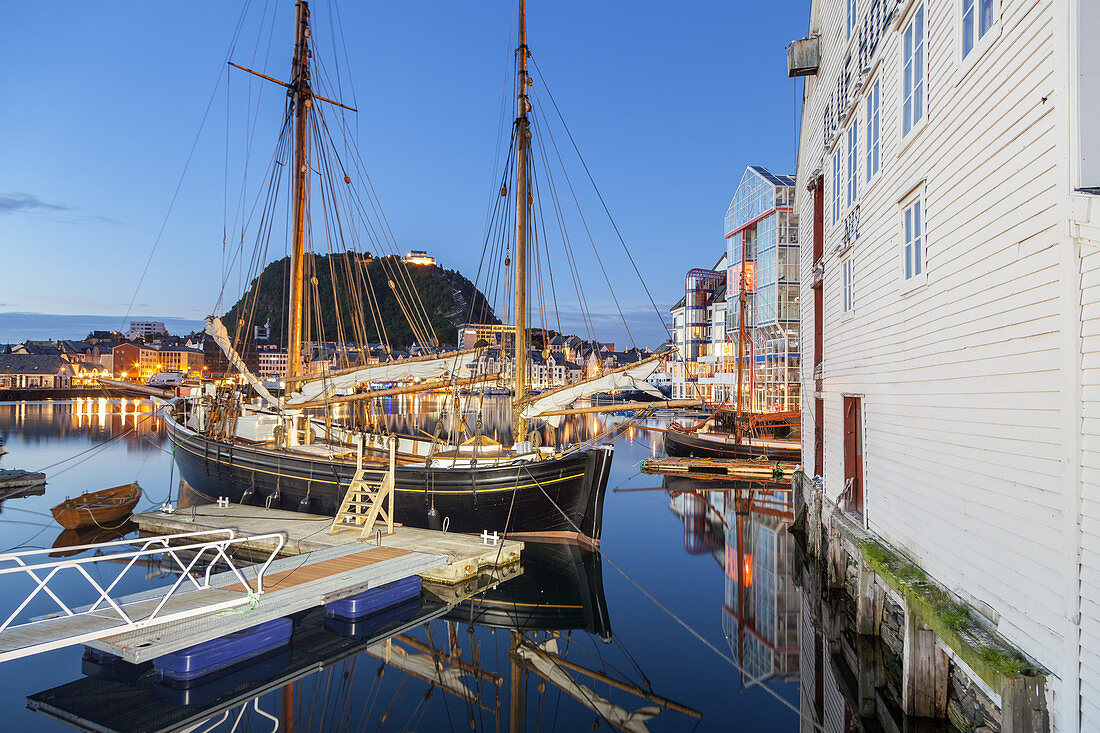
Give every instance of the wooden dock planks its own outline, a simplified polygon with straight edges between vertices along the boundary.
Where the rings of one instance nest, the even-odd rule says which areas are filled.
[[[336,546],[364,545],[356,531],[327,535],[332,522],[332,517],[236,504],[223,508],[207,505],[196,508],[194,514],[185,509],[169,514],[154,512],[135,514],[133,518],[143,534],[168,534],[205,529],[233,528],[246,535],[258,535],[275,532],[284,532],[289,536],[281,554],[289,556]],[[503,538],[499,545],[484,545],[478,537],[402,526],[396,526],[393,534],[381,537],[384,547],[443,556],[446,563],[419,574],[425,580],[438,583],[455,584],[475,576],[482,568],[503,566],[519,561],[524,543]],[[250,549],[266,555],[273,547],[261,544]],[[246,551],[251,548],[246,544],[242,549]]]

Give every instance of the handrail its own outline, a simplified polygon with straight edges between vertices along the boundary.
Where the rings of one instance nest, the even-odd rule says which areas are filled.
[[[24,572],[36,583],[36,587],[0,625],[0,633],[9,628],[21,628],[50,619],[42,619],[12,626],[12,622],[40,592],[51,598],[68,617],[93,613],[104,604],[109,605],[121,618],[124,626],[119,631],[151,624],[186,579],[198,590],[210,589],[212,571],[219,559],[224,561],[233,575],[248,594],[249,600],[263,593],[263,576],[286,543],[286,534],[282,532],[240,537],[232,529],[202,531],[117,541],[80,546],[84,549],[97,549],[122,545],[141,545],[135,550],[81,558],[70,558],[28,565],[23,558],[42,554],[52,550],[31,550],[0,555],[0,561],[15,562],[14,566],[0,569],[0,576]],[[110,594],[139,558],[165,554],[172,558],[180,572],[179,578],[166,591],[154,609],[141,619],[133,620]],[[90,606],[74,611],[47,585],[61,570],[76,570],[99,594]],[[274,541],[274,546],[265,562],[257,567],[254,588],[226,552],[230,547],[256,541]],[[129,558],[128,562],[106,588],[86,570],[84,566],[108,561],[115,562]],[[209,561],[201,583],[191,574],[195,567],[209,551]],[[225,535],[219,539],[175,545],[169,541],[211,535]],[[178,553],[195,550],[195,556],[185,563]]]

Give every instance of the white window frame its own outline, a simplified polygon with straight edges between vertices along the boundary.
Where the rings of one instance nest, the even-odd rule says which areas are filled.
[[[901,201],[899,209],[900,259],[900,279],[902,292],[909,292],[927,283],[928,263],[928,220],[925,190],[921,185]]]
[[[832,225],[837,225],[841,219],[841,192],[843,188],[841,157],[841,144],[838,142],[834,150],[832,158],[833,158],[832,193],[833,197],[832,206]]]
[[[866,97],[865,108],[866,117],[865,126],[865,138],[866,142],[865,159],[865,170],[866,180],[868,184],[873,180],[881,168],[881,100],[880,83],[878,79],[870,87]]]
[[[901,125],[901,138],[906,138],[923,128],[928,116],[928,100],[927,13],[925,3],[920,3],[915,9],[902,27],[900,43],[899,114]],[[906,103],[911,99],[913,103],[910,109],[914,109],[919,101],[921,115],[918,117],[907,115]],[[906,85],[911,83],[913,89],[911,95],[906,95]],[[920,41],[915,37],[918,20],[920,24]],[[919,81],[915,80],[918,58],[920,75]],[[907,55],[907,44],[912,44],[912,53]]]
[[[964,72],[968,71],[1000,35],[1001,29],[1002,0],[956,0],[956,20],[958,47],[957,61]],[[983,2],[988,2],[992,18],[989,26],[982,30],[980,22],[979,11]],[[967,35],[966,22],[969,4],[973,22],[971,33],[975,35],[971,49],[966,50]]]
[[[857,23],[857,0],[847,0],[846,4],[847,8],[846,29],[846,37],[851,38],[855,30]]]
[[[846,204],[849,209],[858,201],[859,191],[859,133],[858,116],[852,121],[847,133],[847,171]]]
[[[854,311],[854,256],[848,256],[841,261],[842,310],[843,314],[848,315]]]

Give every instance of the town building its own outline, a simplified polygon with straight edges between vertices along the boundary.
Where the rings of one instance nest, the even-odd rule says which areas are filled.
[[[268,348],[262,345],[257,347],[258,367],[258,375],[262,378],[276,378],[285,376],[288,364],[287,350],[272,345]]]
[[[72,385],[72,380],[75,373],[75,367],[60,355],[22,354],[0,354],[0,389],[69,389]]]
[[[953,671],[974,671],[989,698],[1041,728],[1074,731],[1100,730],[1100,386],[1100,111],[1093,102],[1100,90],[1100,66],[1091,42],[1100,36],[1100,6],[1090,0],[812,0],[808,37],[790,46],[791,74],[805,74],[796,189],[801,238],[802,389],[805,481],[799,482],[811,535],[827,525],[829,548],[844,544],[840,527],[850,528],[860,547],[886,548],[917,568],[925,582],[961,608],[952,621],[989,628],[1025,656],[1025,673],[982,676],[982,658],[957,633],[937,632]],[[906,601],[907,636],[925,633],[922,609]]]
[[[407,253],[403,259],[408,264],[423,266],[433,266],[437,264],[437,259],[426,251],[416,250],[412,250]]]
[[[131,321],[129,329],[126,334],[126,337],[131,340],[140,337],[154,337],[160,335],[168,335],[168,330],[163,322],[143,321]]]

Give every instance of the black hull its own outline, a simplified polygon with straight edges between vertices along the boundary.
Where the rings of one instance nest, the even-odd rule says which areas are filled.
[[[757,443],[734,443],[721,440],[709,439],[669,428],[664,434],[664,449],[668,456],[681,457],[743,459],[764,456],[772,460],[785,461],[799,461],[801,457],[801,448],[776,447]]]
[[[395,521],[411,527],[436,528],[447,517],[450,531],[479,534],[485,530],[514,534],[557,536],[598,544],[601,535],[603,503],[613,450],[610,445],[575,452],[562,458],[520,464],[466,468],[429,468],[421,465],[397,467],[394,506]],[[292,455],[288,452],[214,440],[187,430],[166,414],[167,435],[176,447],[175,459],[187,484],[209,501],[226,496],[232,501],[332,516],[337,511],[355,471],[355,462]],[[365,470],[367,480],[381,481],[385,469]],[[434,505],[437,523],[430,522],[429,511]]]
[[[453,620],[515,631],[583,630],[609,642],[613,636],[603,587],[602,560],[598,551],[583,549],[574,545],[531,542],[525,545],[521,560],[524,573],[459,605],[446,616]]]

